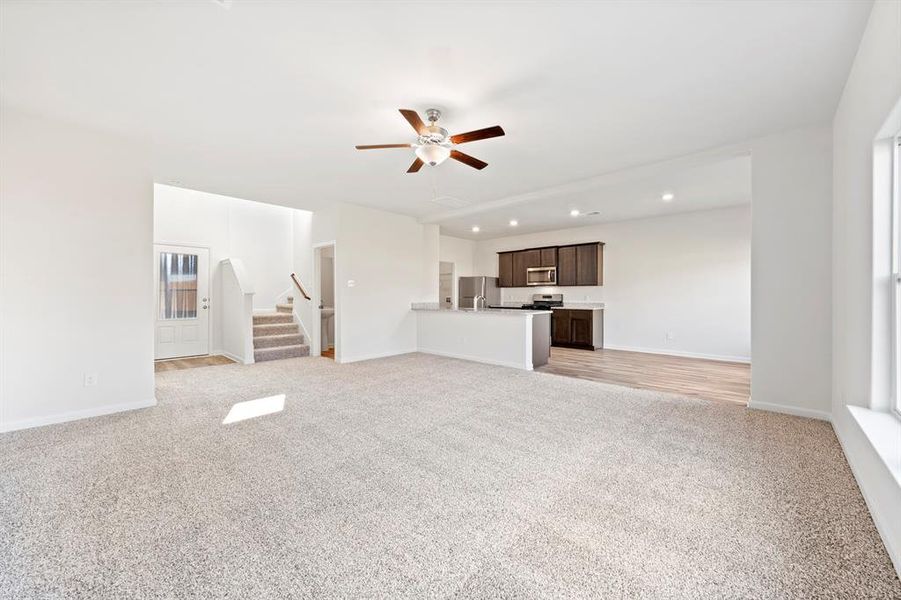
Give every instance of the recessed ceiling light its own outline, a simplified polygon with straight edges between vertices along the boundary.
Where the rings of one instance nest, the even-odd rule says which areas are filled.
[[[669,202],[673,201],[675,197],[673,192],[664,192],[662,196],[662,200],[665,202]]]
[[[509,221],[509,225],[512,227],[518,226],[518,221],[514,219]]]
[[[474,226],[470,229],[473,233],[477,233],[480,231],[480,227],[478,226]]]
[[[579,216],[580,212],[578,209],[574,209],[570,211],[570,216],[575,217]]]

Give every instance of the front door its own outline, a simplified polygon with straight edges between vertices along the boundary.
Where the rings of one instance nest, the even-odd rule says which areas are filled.
[[[155,360],[189,356],[205,355],[209,353],[209,253],[207,249],[177,246],[154,245],[155,312]]]

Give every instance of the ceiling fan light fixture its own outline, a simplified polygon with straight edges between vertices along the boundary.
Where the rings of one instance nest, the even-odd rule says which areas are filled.
[[[415,153],[418,158],[431,166],[437,166],[446,160],[450,155],[451,151],[448,147],[436,144],[425,144],[416,148]]]

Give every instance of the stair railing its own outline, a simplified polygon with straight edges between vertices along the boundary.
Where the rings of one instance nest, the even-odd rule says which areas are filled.
[[[291,278],[298,289],[302,295],[306,300],[311,300],[311,297],[307,293],[298,278],[295,273],[291,273]]]

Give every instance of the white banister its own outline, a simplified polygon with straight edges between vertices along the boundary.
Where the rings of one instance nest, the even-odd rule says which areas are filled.
[[[229,258],[221,261],[222,275],[222,343],[223,353],[233,359],[244,364],[252,364],[254,360],[253,335],[253,299],[254,291],[241,260],[236,258]]]

